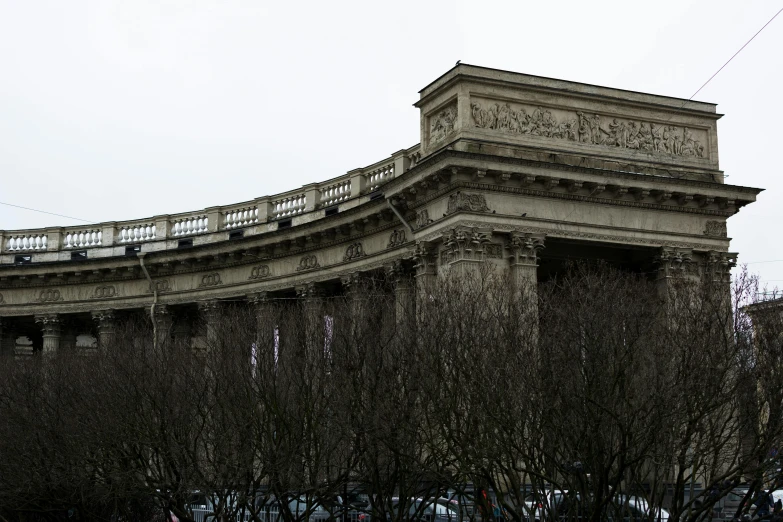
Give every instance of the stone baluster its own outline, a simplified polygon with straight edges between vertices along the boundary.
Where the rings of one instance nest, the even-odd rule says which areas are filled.
[[[115,311],[110,309],[105,310],[92,311],[92,317],[96,324],[97,331],[98,345],[99,349],[108,349],[112,344],[114,340],[116,325],[116,320]]]
[[[61,323],[59,314],[43,314],[35,316],[35,321],[41,328],[43,336],[42,354],[46,355],[56,354],[59,349],[61,337]]]

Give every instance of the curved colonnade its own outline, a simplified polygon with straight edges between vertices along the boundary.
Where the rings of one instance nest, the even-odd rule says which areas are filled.
[[[628,269],[648,273],[664,285],[673,276],[726,278],[737,256],[730,253],[725,221],[761,192],[757,189],[724,184],[718,161],[715,105],[517,74],[460,64],[420,91],[421,143],[366,168],[282,194],[189,213],[85,226],[0,232],[0,352],[21,356],[76,347],[78,336],[94,335],[99,345],[109,345],[117,316],[147,310],[155,300],[157,320],[186,334],[198,312],[209,322],[209,311],[225,300],[257,303],[274,296],[308,296],[339,292],[360,277],[384,278],[392,287],[405,292],[453,270],[470,270],[485,262],[511,273],[519,285],[552,277],[569,258],[603,259]]]

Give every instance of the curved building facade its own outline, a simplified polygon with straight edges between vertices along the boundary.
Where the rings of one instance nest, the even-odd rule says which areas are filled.
[[[51,352],[96,342],[107,346],[116,320],[124,314],[148,310],[154,300],[156,319],[188,336],[195,316],[204,318],[224,300],[257,303],[274,296],[304,296],[340,292],[361,277],[388,279],[391,287],[406,291],[456,269],[463,270],[487,261],[511,273],[516,281],[537,282],[555,275],[568,259],[603,259],[624,268],[649,274],[663,284],[677,273],[697,277],[726,277],[735,260],[726,231],[726,220],[756,198],[759,189],[727,185],[718,163],[717,114],[715,105],[459,64],[419,92],[421,142],[370,166],[281,194],[187,213],[84,226],[0,232],[0,352],[22,356],[38,351]]]

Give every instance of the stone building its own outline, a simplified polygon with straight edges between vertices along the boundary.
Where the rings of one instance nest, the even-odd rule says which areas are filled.
[[[453,68],[419,91],[420,142],[367,167],[284,193],[187,213],[83,226],[0,232],[0,351],[5,354],[72,349],[83,336],[95,336],[98,346],[109,344],[115,322],[121,315],[148,310],[154,301],[156,320],[188,337],[192,318],[199,310],[207,323],[221,300],[246,300],[250,305],[275,296],[306,296],[318,291],[334,292],[362,275],[386,278],[400,290],[429,282],[450,270],[489,261],[521,281],[540,282],[559,272],[567,259],[602,259],[628,270],[647,273],[664,285],[676,274],[726,276],[737,256],[730,252],[725,220],[756,199],[759,189],[725,184],[718,157],[716,105],[465,65]]]

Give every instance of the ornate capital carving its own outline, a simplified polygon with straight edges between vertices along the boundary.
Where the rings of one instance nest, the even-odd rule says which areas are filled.
[[[544,248],[544,236],[535,236],[530,233],[512,232],[506,244],[511,265],[537,265],[538,252]]]
[[[664,247],[660,251],[655,260],[659,267],[660,274],[664,277],[676,277],[683,276],[694,273],[696,266],[694,263],[693,254],[691,250],[668,248]]]
[[[737,254],[724,252],[713,251],[709,251],[705,256],[703,269],[704,275],[710,278],[714,281],[722,281],[729,282],[731,269],[735,267],[737,262]]]
[[[429,275],[433,275],[436,273],[435,258],[435,252],[433,247],[429,244],[421,241],[417,241],[415,247],[413,254],[413,258],[415,263],[416,276]]]
[[[270,293],[265,291],[253,293],[247,295],[247,300],[249,304],[254,305],[262,305],[268,303],[270,299]]]
[[[320,297],[320,288],[316,284],[316,283],[311,281],[295,287],[297,297],[306,299],[307,298],[313,298]]]
[[[448,215],[459,211],[480,212],[491,212],[487,205],[486,199],[483,194],[471,194],[459,191],[450,195],[448,200],[446,214]]]
[[[345,290],[349,292],[356,289],[358,287],[361,280],[361,272],[352,272],[352,273],[341,276],[340,279],[342,285]]]
[[[44,337],[51,336],[60,336],[61,326],[62,326],[60,316],[57,314],[43,314],[39,315],[35,315],[34,319],[37,324],[41,327]]]
[[[465,260],[480,261],[484,259],[484,246],[491,240],[491,230],[474,228],[456,227],[450,230],[444,238],[444,248],[441,259],[441,264],[447,264],[452,262]]]

